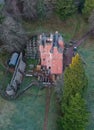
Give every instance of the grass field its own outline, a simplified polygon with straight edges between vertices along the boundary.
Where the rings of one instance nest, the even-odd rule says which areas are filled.
[[[46,89],[41,89],[41,87],[36,86],[32,86],[32,88],[31,88],[18,98],[16,100],[8,101],[5,100],[0,97],[0,130],[42,130],[44,125],[45,112],[46,106]],[[52,130],[56,130],[57,126],[56,124],[57,118],[57,107],[56,98],[54,90],[53,90],[50,103],[50,107],[48,115],[49,121],[48,125],[47,123],[47,128]],[[2,66],[1,64],[0,66],[0,87],[4,86],[3,87],[3,88],[6,87],[10,80],[12,75],[9,73],[7,73],[7,77],[5,78],[4,79],[5,70]],[[32,81],[32,77],[25,77],[20,87],[21,87],[21,89],[20,91],[29,85]],[[31,64],[30,60],[29,61]]]
[[[88,77],[88,86],[86,94],[86,101],[88,108],[88,109],[90,113],[89,119],[89,123],[87,129],[85,130],[94,130],[94,40],[90,39],[88,39],[80,48],[80,50],[79,48],[80,53],[83,57],[86,62],[86,66],[85,67],[86,73]]]
[[[0,100],[1,107],[0,112],[1,110],[0,119],[0,129],[5,130],[39,130],[37,129],[41,130],[43,126],[43,121],[45,120],[43,120],[45,108],[45,91],[42,91],[41,94],[41,96],[38,96],[38,95],[40,92],[38,89],[32,88],[33,89],[28,91],[30,92],[28,92],[20,98],[14,101],[6,101],[2,99],[0,99]],[[2,107],[1,105],[4,104],[3,105]],[[2,102],[2,104],[1,103]]]
[[[28,91],[19,98],[14,101],[6,101],[1,98],[0,99],[0,129],[3,130],[41,130],[43,129],[44,121],[46,101],[46,93],[45,89],[43,90],[39,90],[38,88],[34,87]],[[48,124],[47,126],[48,130],[56,130],[56,120],[57,115],[56,110],[56,104],[54,95],[54,91],[53,93],[50,104],[49,117]]]

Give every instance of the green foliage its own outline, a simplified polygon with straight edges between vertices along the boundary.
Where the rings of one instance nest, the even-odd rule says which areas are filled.
[[[86,77],[83,65],[81,60],[79,56],[80,55],[76,55],[72,60],[72,64],[71,62],[70,67],[65,70],[64,79],[64,89],[63,98],[64,102],[67,102],[68,104],[71,95],[74,95],[78,92],[82,94],[88,83],[87,81],[87,77]]]
[[[85,130],[85,127],[88,121],[87,118],[88,120],[88,115],[85,105],[85,103],[84,98],[83,100],[81,96],[78,92],[75,96],[71,96],[70,99],[69,105],[64,107],[64,115],[61,119],[61,123],[62,127],[63,130]]]
[[[84,90],[86,87],[88,83],[87,81],[87,77],[86,77],[83,65],[79,55],[77,54],[74,58],[73,56],[72,62],[69,67],[65,70],[64,77],[64,82],[63,95],[61,105],[61,112],[63,113],[63,117],[60,117],[59,126],[60,128],[58,129],[69,130],[84,130],[87,122],[88,116],[87,110],[86,109],[85,102],[83,98],[83,94]]]
[[[86,18],[88,18],[90,14],[94,8],[94,0],[85,0],[84,8],[83,9],[83,13]]]
[[[44,0],[40,0],[37,2],[37,6],[38,18],[41,20],[44,18],[46,13],[45,10]]]
[[[77,8],[75,4],[74,5],[74,0],[68,0],[70,1],[62,0],[57,0],[56,5],[56,11],[60,18],[63,20],[67,19],[67,18],[76,12]]]
[[[76,4],[78,7],[78,12],[82,14],[82,12],[84,5],[85,0],[79,0],[79,2],[78,0]]]

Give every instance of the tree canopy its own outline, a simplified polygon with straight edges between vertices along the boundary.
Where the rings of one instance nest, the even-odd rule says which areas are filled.
[[[62,128],[64,130],[85,130],[85,127],[88,121],[87,118],[88,120],[88,114],[86,108],[85,101],[78,92],[77,94],[76,92],[75,96],[70,96],[70,101],[68,107],[66,104],[63,111],[64,112],[64,116],[61,118],[61,122]]]
[[[83,11],[84,16],[87,18],[91,15],[90,14],[94,8],[94,0],[85,0]]]
[[[86,77],[84,68],[81,60],[79,55],[77,54],[76,56],[72,58],[72,62],[69,67],[69,68],[66,69],[64,75],[64,81],[63,96],[63,100],[68,102],[70,98],[68,98],[72,95],[74,95],[78,92],[83,93],[83,91],[86,87],[88,83],[87,81],[87,77]]]
[[[83,98],[84,89],[85,89],[88,83],[87,81],[87,77],[86,77],[84,69],[80,56],[77,53],[76,56],[72,58],[72,62],[68,68],[67,67],[64,73],[64,79],[63,94],[61,104],[61,113],[64,115],[60,117],[59,125],[59,129],[62,130],[62,129],[65,130],[84,130],[88,120],[87,121],[88,117],[88,113],[86,108],[85,101]]]
[[[57,0],[56,7],[56,11],[59,16],[62,20],[64,20],[68,17],[72,15],[77,9],[76,5],[74,4],[74,0],[68,0],[70,1],[62,0]]]

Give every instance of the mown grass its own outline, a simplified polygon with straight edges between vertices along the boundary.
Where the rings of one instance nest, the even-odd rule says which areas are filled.
[[[14,101],[6,101],[0,98],[0,103],[2,100],[3,104],[0,110],[0,112],[3,112],[0,115],[0,129],[5,130],[42,130],[43,126],[44,119],[45,107],[45,91],[41,91],[37,88],[34,88],[34,87],[28,91],[19,98]],[[9,104],[9,109],[8,107]]]
[[[79,49],[80,53],[86,62],[86,64],[85,68],[88,79],[88,86],[86,94],[86,101],[89,112],[90,113],[89,118],[89,122],[87,127],[86,130],[94,130],[94,70],[93,72],[94,68],[94,40],[90,38],[88,39],[84,42],[84,43]]]

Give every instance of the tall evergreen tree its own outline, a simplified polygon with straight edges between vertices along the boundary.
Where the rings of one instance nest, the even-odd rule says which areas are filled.
[[[75,87],[79,86],[81,91],[79,92],[83,92],[83,91],[86,87],[88,84],[87,78],[85,72],[83,64],[81,59],[79,55],[80,54],[76,54],[76,55],[77,56],[73,57],[72,62],[70,66],[70,68],[74,76],[75,80],[76,83],[74,84],[76,85],[77,82],[77,86]]]
[[[79,92],[82,94],[84,89],[85,89],[88,83],[87,81],[87,77],[86,77],[83,65],[79,55],[77,54],[74,58],[73,56],[72,62],[69,67],[69,68],[66,69],[64,75],[64,81],[63,94],[63,98],[64,102],[67,102],[68,104],[71,95],[75,95],[78,91]]]
[[[87,80],[84,69],[82,62],[79,55],[77,54],[74,58],[73,56],[72,62],[69,67],[65,70],[64,77],[64,82],[63,93],[61,105],[61,112],[63,113],[63,117],[62,115],[59,122],[59,130],[84,130],[86,125],[88,116],[86,108],[84,99],[83,98],[83,94],[84,90],[87,85]]]
[[[70,101],[68,106],[66,105],[63,109],[64,115],[61,119],[61,125],[60,129],[67,130],[85,130],[86,125],[88,121],[88,114],[85,103],[84,99],[83,99],[79,93],[75,93],[77,94],[74,96],[72,96],[70,97]]]
[[[74,0],[57,0],[56,7],[56,11],[58,15],[59,15],[62,20],[64,20],[68,17],[72,15],[77,9],[76,5],[74,4]]]

